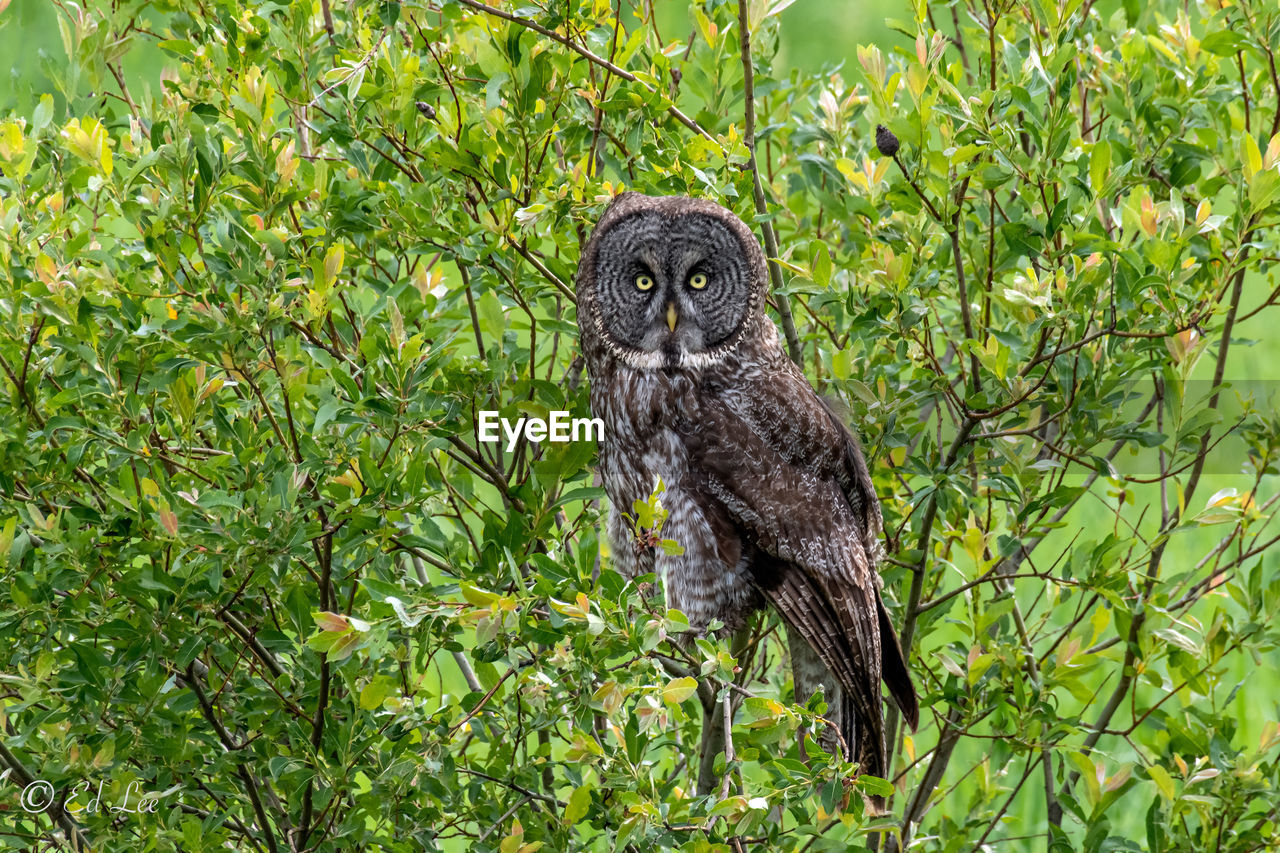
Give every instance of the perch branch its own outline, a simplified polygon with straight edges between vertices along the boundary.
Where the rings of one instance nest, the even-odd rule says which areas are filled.
[[[754,77],[746,3],[739,2],[738,9],[741,55],[744,78],[744,108],[745,118],[744,141],[749,153],[748,168],[752,177],[753,196],[756,213],[760,218],[772,291],[775,295],[775,303],[783,328],[789,356],[799,366],[802,361],[802,352],[789,302],[782,292],[782,280],[781,269],[776,260],[778,256],[778,243],[772,222],[764,218],[769,213],[756,158]]]

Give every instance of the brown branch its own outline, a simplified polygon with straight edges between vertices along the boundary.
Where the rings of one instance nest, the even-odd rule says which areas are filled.
[[[124,77],[117,62],[106,63],[121,91],[124,101],[128,105],[130,112],[134,119],[139,119],[138,109],[130,94]]]
[[[594,99],[594,118],[591,141],[589,149],[589,176],[593,178],[597,176],[604,160],[598,149],[603,127],[604,115],[603,101],[605,100],[611,80],[611,72],[606,69],[603,81]],[[611,65],[616,56],[619,32],[621,27],[621,0],[617,0],[614,13],[614,24],[608,60]],[[594,79],[594,71],[591,78]]]
[[[262,645],[253,632],[234,615],[224,610],[218,614],[220,619],[226,623],[231,630],[241,638],[255,655],[271,672],[276,678],[286,675],[277,658]]]
[[[904,623],[899,636],[900,647],[909,660],[916,626],[920,613],[919,607],[922,596],[933,526],[937,511],[939,492],[936,486],[934,490],[928,497],[921,523],[918,549],[920,553],[919,560],[912,573],[912,582],[905,610]],[[978,423],[973,417],[966,417],[962,422],[941,466],[941,472],[945,475],[955,463],[971,432]],[[888,712],[886,744],[896,744],[899,713],[896,705],[890,704]],[[889,755],[886,773],[892,768],[893,755]]]
[[[402,550],[423,561],[447,573],[452,574],[457,570],[454,567],[447,563],[420,549],[405,543],[398,537],[392,536],[389,540],[400,550]]]
[[[956,208],[949,222],[944,218],[939,210],[928,197],[902,162],[895,151],[891,156],[909,184],[937,222],[942,225],[949,237],[952,245],[953,264],[957,277],[962,321],[966,339],[971,341],[975,339],[959,237],[959,222],[970,178],[967,175],[957,188],[954,196]],[[981,391],[978,357],[970,352],[970,370],[975,393]]]
[[[449,730],[447,737],[452,737],[460,728],[471,720],[476,714],[480,712],[483,708],[493,696],[506,679],[516,672],[516,666],[509,669],[465,716]]]
[[[959,726],[964,713],[959,705],[952,707],[944,721],[942,730],[923,778],[912,794],[905,809],[900,826],[901,842],[891,836],[886,846],[886,853],[896,853],[900,843],[904,848],[911,838],[911,826],[923,816],[932,793],[940,782],[949,763],[954,750],[964,732]]]
[[[230,752],[236,752],[248,745],[248,741],[237,745],[217,716],[212,704],[200,686],[201,674],[197,672],[195,660],[186,667],[184,680],[195,695],[203,715],[213,728],[225,748]],[[279,849],[274,833],[272,825],[268,820],[261,799],[256,781],[243,764],[238,764],[236,771],[240,777],[249,798],[268,848],[273,853],[279,853]]]
[[[620,78],[639,85],[651,92],[655,90],[632,74],[569,39],[526,18],[471,0],[457,0],[460,4],[492,16],[517,24],[547,37],[568,48],[594,64],[604,68]],[[719,146],[719,141],[673,104],[667,107],[667,113],[689,129]]]
[[[1037,764],[1047,752],[1046,752],[1029,759],[1021,779],[1016,784],[1006,800],[989,823],[986,829],[972,849],[976,853],[985,849],[986,839],[999,823],[1009,808],[1021,787],[1027,780]]]
[[[1136,677],[1134,666],[1137,655],[1137,642],[1150,611],[1145,606],[1155,586],[1164,551],[1170,540],[1168,535],[1179,522],[1181,516],[1175,510],[1161,527],[1162,537],[1151,553],[1146,574],[1146,581],[1135,605],[1135,610],[1126,639],[1126,647],[1120,679],[1084,742],[1081,751],[1086,756],[1091,752],[1108,728],[1111,719],[1122,703]],[[1250,240],[1255,229],[1250,226],[1242,239],[1244,246],[1239,255],[1239,268],[1233,273],[1232,294],[1220,341],[1214,373],[1214,391],[1208,403],[1208,410],[1216,410],[1219,399],[1218,389],[1223,378],[1233,328],[1241,296]],[[1201,447],[1181,502],[1183,506],[1189,505],[1202,473],[1211,431],[1207,428],[1201,439]],[[1063,785],[1063,792],[1068,791],[1079,779],[1081,773],[1077,770],[1072,772]],[[1050,821],[1060,824],[1062,814],[1050,815]]]
[[[62,830],[72,850],[77,852],[92,849],[90,841],[79,824],[66,813],[59,803],[53,802],[48,808],[53,819]],[[0,739],[0,765],[7,766],[12,773],[13,779],[25,788],[37,781],[25,767],[19,758]]]
[[[325,716],[330,689],[331,672],[327,656],[323,656],[321,662],[321,681],[315,714],[312,720],[312,730],[310,742],[314,752],[318,755],[322,745]],[[297,847],[305,847],[311,834],[318,824],[312,825],[315,781],[315,775],[308,781],[303,798],[303,808],[297,829],[298,837]],[[315,768],[318,776],[319,766]]]
[[[1243,114],[1245,126],[1245,132],[1251,134],[1250,105],[1249,89],[1246,78],[1245,70],[1243,62],[1243,51],[1238,51],[1236,55],[1237,67],[1238,67],[1243,101]]]
[[[905,834],[911,822],[918,818],[941,779],[954,747],[954,743],[947,747],[943,756],[935,758],[921,783],[912,797],[902,825]],[[1032,552],[1045,537],[1036,535],[1023,542],[1013,554],[1005,558],[998,570],[1004,573],[1005,578],[1013,576],[1023,561],[1029,559]],[[1068,513],[1075,504],[1075,500],[1058,510],[1045,526],[1046,531],[1057,525]],[[891,736],[888,743],[896,743],[897,710],[895,706],[890,706],[888,730]],[[1138,417],[1139,421],[1143,420],[1159,402],[1158,394],[1152,396],[1143,411]],[[1116,440],[1106,457],[1110,461],[1127,443],[1123,440]],[[1090,473],[1084,485],[1085,492],[1099,476],[1096,470]],[[914,629],[914,617],[913,610],[922,609],[916,598],[916,604],[908,608],[908,617]],[[959,444],[968,439],[966,435],[958,435],[952,448],[953,453],[949,454],[952,463],[954,452]],[[926,505],[926,513],[930,515],[928,529],[932,523],[932,514]],[[959,717],[952,721],[949,715],[949,725],[958,725]],[[922,553],[920,566],[927,558],[927,553]],[[910,651],[908,646],[903,646],[905,653],[909,655]],[[922,536],[922,544],[927,545],[928,539]],[[931,500],[935,513],[937,501]],[[941,750],[944,744],[941,740],[937,749]],[[913,592],[917,586],[913,578]],[[917,808],[922,809],[918,813],[913,810]],[[907,816],[917,815],[908,820]],[[920,582],[921,588],[924,582],[921,578]],[[923,573],[917,572],[917,578]]]
[[[942,216],[938,210],[916,182],[914,178],[902,163],[896,152],[892,156],[893,161],[897,164],[900,170],[912,188],[924,204],[936,221],[945,226],[945,222]]]
[[[798,365],[802,364],[803,355],[790,306],[782,291],[783,284],[780,266],[777,262],[778,244],[772,222],[764,218],[769,213],[756,157],[754,75],[751,53],[747,6],[746,2],[738,2],[741,59],[744,77],[744,110],[745,116],[744,143],[749,152],[748,167],[752,177],[753,196],[756,213],[760,217],[771,287],[776,296],[775,304],[779,314],[790,358]]]
[[[554,805],[560,809],[564,809],[567,804],[555,797],[533,791],[518,784],[469,768],[458,766],[455,771],[482,778],[504,786],[534,800],[539,800]]]
[[[507,240],[508,244],[517,251],[523,259],[536,269],[562,295],[576,305],[576,295],[568,285],[546,267],[525,244],[518,243],[508,235]]]
[[[1275,52],[1267,43],[1266,39],[1260,39],[1260,44],[1267,56],[1270,75],[1277,98],[1277,104],[1271,127],[1271,136],[1274,137],[1276,133],[1280,131],[1280,73],[1278,73],[1275,58]]]
[[[953,253],[953,263],[957,278],[962,320],[965,334],[967,340],[976,340],[974,330],[960,245],[960,218],[963,208],[964,197],[969,183],[969,177],[966,176],[957,190],[955,197],[956,208],[948,232],[951,240]],[[971,351],[970,356],[973,391],[978,394],[982,390],[979,372],[979,362],[976,354]]]
[[[321,0],[321,5],[325,31],[327,33],[330,43],[334,43],[335,37],[335,30],[330,3],[330,0]]]
[[[1042,580],[1048,580],[1068,586],[1080,586],[1078,582],[1073,581],[1062,578],[1057,578],[1038,572],[1007,574],[998,573],[999,565],[985,573],[977,579],[966,583],[940,596],[920,604],[916,611],[922,613],[941,605],[958,595],[983,584],[1015,579],[1027,579],[1034,578]]]

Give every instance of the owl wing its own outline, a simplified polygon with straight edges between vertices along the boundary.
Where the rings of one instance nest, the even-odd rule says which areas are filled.
[[[895,633],[880,599],[873,556],[881,526],[879,507],[865,463],[854,437],[789,362],[784,368],[703,396],[700,407],[701,422],[687,433],[691,452],[698,458],[707,492],[724,506],[738,528],[762,551],[755,579],[791,627],[800,633],[844,687],[868,736],[858,737],[857,756],[866,773],[883,773],[883,728],[879,684],[882,678],[913,729],[918,721],[918,701]]]

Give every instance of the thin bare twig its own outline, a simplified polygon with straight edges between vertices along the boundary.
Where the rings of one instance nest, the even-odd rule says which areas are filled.
[[[748,169],[752,176],[754,205],[757,215],[762,218],[761,225],[771,286],[787,344],[788,354],[798,366],[802,363],[802,352],[789,302],[782,292],[783,283],[781,269],[776,259],[778,255],[778,242],[772,222],[765,219],[768,209],[756,156],[754,74],[751,53],[747,6],[746,2],[739,2],[738,11],[741,56],[744,78],[744,107],[745,117],[744,142],[749,152]]]

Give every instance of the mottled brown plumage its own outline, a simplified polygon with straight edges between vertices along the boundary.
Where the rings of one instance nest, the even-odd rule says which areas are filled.
[[[918,703],[905,661],[880,598],[876,567],[882,531],[880,507],[856,440],[783,352],[775,327],[764,311],[767,280],[763,253],[749,228],[729,211],[709,201],[625,193],[608,208],[583,250],[577,281],[580,334],[590,380],[592,412],[605,422],[599,465],[612,508],[608,522],[616,569],[629,576],[655,571],[661,576],[669,606],[681,609],[699,629],[718,618],[731,630],[768,602],[777,609],[788,628],[797,695],[802,700],[823,683],[831,717],[862,772],[884,777],[887,770],[880,685],[882,678],[912,728],[918,721]],[[627,518],[634,501],[647,499],[659,475],[667,486],[662,500],[669,513],[663,533],[684,547],[681,556],[635,547]],[[833,732],[821,739],[830,751],[837,746]]]

